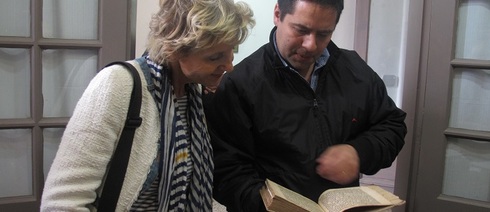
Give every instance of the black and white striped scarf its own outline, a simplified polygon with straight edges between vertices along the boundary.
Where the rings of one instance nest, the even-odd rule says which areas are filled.
[[[161,175],[159,189],[159,200],[160,206],[158,211],[212,211],[212,195],[213,171],[214,165],[212,159],[212,149],[205,119],[202,102],[202,89],[201,85],[193,83],[187,85],[188,106],[187,115],[188,119],[187,123],[189,136],[177,136],[178,126],[182,121],[175,114],[175,106],[174,102],[175,98],[169,78],[170,74],[168,69],[153,62],[147,56],[146,61],[151,70],[151,74],[155,87],[153,94],[157,101],[161,117],[160,167]],[[185,165],[192,164],[191,170]],[[180,140],[187,138],[191,140]]]

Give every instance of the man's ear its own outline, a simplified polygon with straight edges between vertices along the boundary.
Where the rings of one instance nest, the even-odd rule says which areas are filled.
[[[281,16],[281,12],[279,8],[278,3],[276,3],[274,8],[273,15],[273,21],[276,26],[277,26],[277,23],[281,22],[280,18]]]

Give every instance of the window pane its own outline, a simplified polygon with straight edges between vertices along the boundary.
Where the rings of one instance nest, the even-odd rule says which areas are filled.
[[[448,138],[448,145],[446,151],[446,155],[445,170],[443,184],[443,193],[447,195],[482,201],[490,202],[490,142],[484,142],[472,140],[453,138]]]
[[[51,165],[56,155],[64,130],[64,128],[47,128],[43,130],[44,148],[43,152],[44,154],[43,167],[44,175],[44,179],[46,179],[48,173]]]
[[[57,0],[43,0],[43,37],[48,38],[75,39],[97,39],[98,29],[98,0],[65,0],[61,1]]]
[[[7,36],[26,37],[30,37],[30,0],[0,0],[0,36]]]
[[[490,131],[490,70],[462,69],[457,69],[454,74],[451,107],[451,111],[449,123],[450,127],[468,129],[473,130]]]
[[[459,13],[457,31],[456,54],[456,58],[490,60],[490,38],[489,40],[490,32],[490,1],[486,0],[462,0],[459,9]]]
[[[44,50],[42,54],[43,86],[44,108],[44,117],[70,117],[78,100],[92,78],[96,75],[97,69],[97,50]]]
[[[16,129],[14,130],[0,130],[0,197],[8,197],[28,195],[32,195],[32,162],[31,130],[27,129]]]
[[[30,117],[30,53],[28,49],[0,48],[0,100],[1,104],[0,111],[0,119],[17,118],[26,118]]]

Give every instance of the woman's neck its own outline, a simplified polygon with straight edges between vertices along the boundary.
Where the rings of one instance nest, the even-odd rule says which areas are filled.
[[[185,95],[185,84],[189,83],[189,81],[182,72],[178,63],[171,63],[171,83],[173,87],[173,90],[174,94],[177,98],[181,97]]]

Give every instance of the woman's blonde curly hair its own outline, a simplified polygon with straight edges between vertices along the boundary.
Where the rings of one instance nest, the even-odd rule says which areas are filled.
[[[253,12],[245,2],[235,2],[232,0],[160,0],[160,9],[152,18],[150,24],[150,31],[147,49],[150,59],[160,64],[167,64],[172,58],[187,55],[193,52],[211,47],[218,44],[223,44],[237,45],[244,42],[249,33],[249,28],[251,29],[255,24],[253,17]]]

